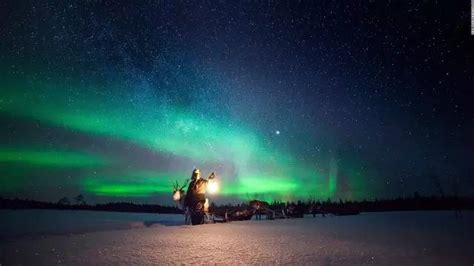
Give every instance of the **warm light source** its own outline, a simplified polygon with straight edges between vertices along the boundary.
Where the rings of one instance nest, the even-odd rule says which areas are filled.
[[[212,194],[218,193],[217,192],[219,188],[218,184],[217,182],[213,180],[209,180],[209,182],[207,188],[207,192],[211,193]]]
[[[173,200],[175,201],[179,201],[181,199],[181,195],[179,191],[175,191],[173,194]]]

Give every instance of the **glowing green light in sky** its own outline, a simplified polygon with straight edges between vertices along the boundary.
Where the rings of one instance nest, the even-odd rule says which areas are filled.
[[[298,189],[299,185],[296,180],[292,180],[287,178],[268,176],[258,175],[260,176],[246,176],[239,179],[236,186],[232,185],[223,187],[222,190],[222,194],[233,195],[244,195],[247,193],[251,194],[268,193],[285,193],[290,191],[294,192]]]
[[[40,98],[33,94],[22,93],[20,88],[5,94],[7,99],[0,104],[0,110],[30,117],[61,126],[94,134],[113,136],[134,142],[159,151],[181,156],[185,156],[202,160],[218,160],[231,157],[234,162],[240,165],[245,164],[252,158],[263,158],[258,161],[272,159],[275,155],[259,141],[258,137],[248,129],[236,127],[211,118],[202,118],[190,112],[171,107],[161,107],[154,104],[140,106],[137,110],[126,106],[127,99],[120,100],[120,96],[115,96],[113,101],[96,94],[65,106],[56,102],[64,102],[64,99]],[[44,88],[49,94],[57,95],[62,92],[50,92],[50,89]],[[279,154],[279,158],[285,159],[286,154]],[[62,98],[68,98],[64,94]]]
[[[83,179],[82,185],[85,190],[91,193],[102,196],[123,197],[146,197],[161,193],[171,195],[172,191],[172,186],[177,180],[180,185],[182,185],[181,181],[183,178],[183,173],[158,173],[145,171],[143,172],[132,173],[120,176],[104,176],[100,175],[87,177]]]
[[[105,165],[111,161],[95,155],[90,155],[76,152],[56,151],[23,150],[5,149],[0,151],[0,162],[9,163],[20,163],[53,167],[85,167]]]
[[[330,162],[329,171],[329,195],[333,195],[336,191],[337,187],[337,185],[338,168],[337,161],[333,158],[331,158]]]
[[[284,195],[300,196],[302,186],[301,181],[287,177],[271,176],[266,176],[262,174],[254,176],[250,175],[241,177],[236,183],[230,183],[224,179],[220,184],[221,189],[219,194],[226,196],[236,196],[242,199],[251,199],[256,198],[273,201],[277,199],[282,200],[286,199]]]
[[[72,92],[58,85],[37,83],[33,92],[26,84],[12,84],[4,91],[0,104],[0,112],[37,120],[43,123],[98,136],[106,136],[125,141],[177,158],[187,158],[198,164],[221,165],[235,170],[222,178],[220,194],[244,198],[249,195],[264,194],[285,198],[332,197],[338,192],[338,167],[336,161],[331,160],[327,171],[317,171],[311,166],[294,159],[291,152],[271,146],[261,134],[244,124],[236,125],[229,123],[225,117],[204,115],[182,107],[160,104],[160,100],[152,96],[146,97],[138,105],[130,102],[129,95],[120,94],[120,90],[112,97],[93,88],[81,88],[80,94],[74,95],[74,101],[69,100]],[[182,172],[169,174],[149,174],[139,173],[140,169],[136,169],[137,173],[105,174],[97,177],[89,176],[84,179],[81,187],[87,192],[104,196],[121,196],[146,197],[156,193],[170,193],[171,183],[188,177],[190,169],[186,169]],[[2,150],[0,154],[0,161],[54,166],[73,167],[99,166],[114,161],[115,158],[104,158],[76,153],[52,151],[43,152],[28,150],[18,151]],[[364,185],[360,174],[357,183],[359,187]],[[159,169],[164,172],[170,169]]]

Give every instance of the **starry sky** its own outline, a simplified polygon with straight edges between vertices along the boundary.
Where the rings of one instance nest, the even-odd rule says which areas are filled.
[[[52,201],[82,193],[88,202],[127,201],[150,203],[171,204],[172,182],[184,182],[195,166],[206,176],[212,171],[216,172],[220,190],[209,198],[218,203],[234,202],[256,198],[267,200],[328,199],[367,199],[411,196],[416,191],[423,195],[439,194],[439,186],[445,194],[474,195],[474,106],[474,38],[470,34],[470,2],[412,1],[63,1],[41,1],[23,2],[8,0],[0,2],[0,196]]]

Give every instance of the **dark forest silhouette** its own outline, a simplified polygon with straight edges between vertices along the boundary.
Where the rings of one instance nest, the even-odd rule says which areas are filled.
[[[273,210],[284,210],[293,209],[300,214],[324,214],[331,213],[336,215],[355,214],[361,212],[405,211],[424,210],[452,210],[456,211],[465,210],[474,210],[474,198],[466,197],[444,196],[431,196],[427,197],[421,196],[417,193],[414,193],[413,197],[392,199],[353,201],[331,201],[330,199],[323,201],[314,201],[314,200],[291,202],[276,202],[269,203],[269,208]],[[101,204],[88,205],[81,194],[74,198],[75,205],[66,197],[61,198],[57,203],[46,202],[24,199],[8,199],[0,197],[0,209],[45,209],[68,210],[83,210],[106,211],[129,212],[158,213],[183,213],[175,206],[165,206],[154,204],[140,204],[129,202],[120,202]],[[243,210],[249,207],[248,203],[217,205],[213,203],[210,210],[218,211]]]
[[[96,204],[92,205],[85,202],[83,197],[75,197],[76,204],[72,204],[66,196],[62,198],[56,203],[46,202],[24,199],[6,199],[0,197],[0,209],[45,209],[68,210],[82,210],[105,211],[128,212],[157,213],[182,213],[177,207],[171,206],[165,206],[149,204],[138,204],[130,202],[118,202],[102,204]]]

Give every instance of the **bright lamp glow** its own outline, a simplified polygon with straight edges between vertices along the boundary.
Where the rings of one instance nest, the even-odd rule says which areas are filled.
[[[212,194],[218,193],[217,192],[219,188],[218,183],[216,181],[212,180],[210,180],[207,187],[207,192],[208,192]]]

